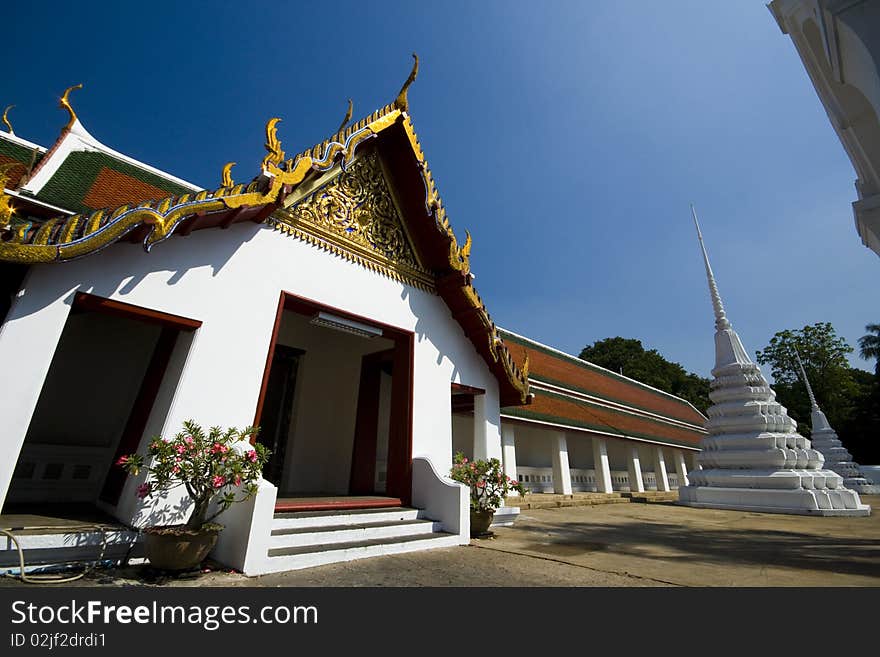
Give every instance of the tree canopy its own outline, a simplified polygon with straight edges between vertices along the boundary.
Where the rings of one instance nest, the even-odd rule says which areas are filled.
[[[618,336],[597,341],[581,350],[579,357],[595,364],[687,400],[704,414],[710,404],[708,396],[709,388],[709,380],[687,371],[679,364],[666,359],[655,349],[646,350],[640,340],[623,338]]]

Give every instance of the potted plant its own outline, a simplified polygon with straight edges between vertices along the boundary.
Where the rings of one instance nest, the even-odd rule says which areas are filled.
[[[491,524],[495,512],[503,503],[504,498],[513,490],[523,495],[526,491],[521,483],[505,475],[502,471],[500,462],[496,457],[489,460],[468,460],[463,453],[459,452],[454,455],[454,463],[450,473],[452,479],[468,485],[470,489],[470,536],[475,537],[485,534]]]
[[[132,476],[146,470],[150,477],[136,489],[138,497],[145,500],[180,486],[184,486],[193,506],[185,524],[151,526],[144,529],[146,555],[153,567],[164,570],[185,570],[198,566],[213,548],[223,526],[212,521],[234,503],[245,501],[254,495],[269,452],[261,444],[249,444],[248,439],[258,434],[258,427],[248,427],[242,430],[231,428],[224,431],[218,426],[206,432],[191,419],[183,423],[183,430],[171,438],[154,438],[149,445],[146,458],[140,454],[124,455],[116,462]]]

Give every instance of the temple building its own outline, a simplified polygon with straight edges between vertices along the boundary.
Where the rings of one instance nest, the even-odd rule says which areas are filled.
[[[852,205],[856,229],[864,245],[880,255],[880,4],[867,0],[773,0],[768,5],[782,32],[790,37],[835,130],[856,172],[855,186],[858,198]]]
[[[4,515],[25,509],[61,513],[67,504],[89,505],[131,527],[181,522],[179,499],[139,502],[134,490],[144,481],[112,466],[120,455],[142,450],[153,435],[172,436],[190,417],[205,426],[261,426],[260,441],[273,451],[255,497],[226,511],[214,558],[251,575],[377,555],[468,543],[468,491],[446,477],[455,451],[502,459],[506,473],[538,492],[669,490],[686,484],[706,418],[680,399],[497,327],[473,284],[470,267],[471,239],[454,233],[410,117],[407,93],[418,64],[394,101],[354,123],[348,114],[335,135],[289,158],[283,151],[276,117],[266,125],[266,155],[245,182],[234,182],[231,164],[223,167],[220,187],[206,190],[114,151],[90,135],[77,118],[67,90],[61,100],[70,120],[54,144],[46,148],[15,135],[8,117],[0,141],[0,274],[0,363],[15,375],[0,397],[0,440],[8,457],[0,465],[0,503]]]

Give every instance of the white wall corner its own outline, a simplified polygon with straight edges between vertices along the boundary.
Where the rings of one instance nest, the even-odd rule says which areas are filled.
[[[413,457],[412,474],[412,502],[415,507],[424,511],[428,518],[441,522],[444,531],[459,536],[459,544],[466,545],[470,540],[470,491],[468,486],[439,474],[429,458],[422,456]]]

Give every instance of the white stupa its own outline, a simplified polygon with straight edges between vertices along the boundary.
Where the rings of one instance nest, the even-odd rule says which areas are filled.
[[[844,487],[843,478],[834,471],[823,469],[824,459],[796,429],[796,424],[775,399],[775,395],[757,365],[752,362],[726,316],[710,265],[695,212],[692,207],[695,224],[703,255],[715,317],[715,364],[709,397],[714,404],[708,409],[707,436],[702,439],[698,462],[701,467],[688,474],[689,485],[679,488],[679,503],[687,506],[796,514],[847,516],[865,516],[870,514],[870,507],[861,503],[858,493]]]
[[[880,487],[865,477],[858,464],[852,460],[852,456],[843,446],[839,438],[818,405],[798,352],[795,349],[795,355],[811,404],[811,420],[812,426],[811,441],[812,447],[822,454],[825,460],[825,467],[835,472],[841,476],[845,487],[858,493],[869,495],[880,494]]]

